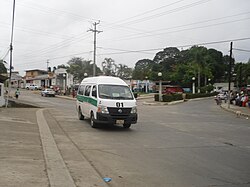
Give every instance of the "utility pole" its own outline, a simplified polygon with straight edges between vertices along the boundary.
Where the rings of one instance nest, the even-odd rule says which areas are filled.
[[[47,70],[48,72],[49,64],[49,60],[47,60],[46,64],[47,62]]]
[[[232,63],[232,56],[233,42],[231,42],[230,45],[230,56],[229,63],[228,78],[228,83],[229,81],[228,90],[228,108],[230,108],[230,98],[231,92],[230,94],[231,88],[231,77]]]
[[[13,7],[12,22],[11,35],[10,50],[10,66],[9,79],[8,92],[6,104],[6,108],[8,106],[8,102],[10,94],[11,88],[10,90],[11,86],[11,82],[12,68],[13,68],[12,66],[13,48],[13,40],[14,28],[14,24],[15,8],[15,0],[13,0]]]
[[[98,22],[94,22],[93,25],[94,25],[94,29],[90,29],[87,31],[90,31],[94,33],[94,47],[93,62],[93,76],[97,75],[96,74],[96,33],[104,32],[102,31],[98,31],[96,28],[96,27],[100,22],[99,20]]]

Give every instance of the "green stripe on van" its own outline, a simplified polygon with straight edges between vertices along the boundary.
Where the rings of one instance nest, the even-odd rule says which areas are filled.
[[[87,102],[95,106],[97,106],[97,99],[92,98],[87,96],[79,95],[77,95],[77,100],[81,102]]]

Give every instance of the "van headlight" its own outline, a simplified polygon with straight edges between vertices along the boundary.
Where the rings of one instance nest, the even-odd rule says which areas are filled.
[[[97,112],[107,114],[109,114],[108,108],[105,106],[100,106],[99,105],[98,110]]]
[[[132,113],[134,114],[137,113],[137,107],[135,106],[136,107],[132,107],[131,112]]]

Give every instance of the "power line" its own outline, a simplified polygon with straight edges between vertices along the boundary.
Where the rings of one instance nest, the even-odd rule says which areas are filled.
[[[225,24],[229,24],[232,23],[246,20],[250,19],[250,18],[245,18],[241,19],[230,21],[219,23],[202,26],[199,26],[191,28],[182,29],[173,31],[165,32],[154,34],[150,34],[146,36],[142,36],[138,34],[133,34],[125,36],[122,38],[120,38],[116,40],[112,39],[112,42],[117,41],[127,40],[132,39],[136,39],[140,38],[151,37],[157,35],[169,34],[174,33],[186,31],[190,30],[201,29],[209,27],[221,25]],[[106,41],[108,41],[107,39]]]
[[[117,23],[126,21],[134,18],[139,17],[146,14],[159,10],[173,5],[179,3],[183,1],[186,1],[184,0],[180,0],[160,7],[150,10],[144,12],[133,16],[122,20],[120,20],[114,23],[110,23],[112,24],[116,24]]]
[[[63,36],[63,38],[67,38],[70,36],[62,35],[58,35],[58,33],[53,33],[45,31],[38,30],[27,28],[28,27],[23,27],[15,26],[15,29],[23,32],[28,32],[30,34],[35,34],[42,35],[55,38],[60,38],[60,40]],[[4,22],[0,22],[1,25],[8,25],[10,28],[10,25],[9,24]],[[5,26],[1,28],[5,28],[7,29]]]
[[[135,20],[134,21],[128,22],[126,22],[122,24],[115,24],[118,22],[107,24],[110,25],[116,25],[114,26],[107,26],[107,31],[109,28],[113,28],[117,29],[119,27],[126,28],[130,30],[138,31],[140,35],[141,34],[145,34],[143,35],[150,33],[148,34],[152,34],[152,32],[139,29],[137,29],[129,27],[128,26],[131,22],[135,22],[136,21],[137,23],[141,22],[141,21]],[[205,0],[202,0],[191,4],[190,4],[180,7],[170,10],[164,13],[165,14],[175,12],[188,8],[199,5],[200,4],[204,3],[212,0],[206,0],[203,2]],[[182,1],[178,1],[176,2],[171,4],[165,5],[161,7],[148,11],[145,12],[138,15],[132,17],[137,17],[137,16],[146,14],[150,12],[152,12],[159,9],[164,8],[171,5],[175,4]],[[146,18],[139,18],[141,19],[149,20],[147,16]],[[120,21],[121,22],[125,20],[129,19],[131,18],[129,18],[125,19]],[[122,26],[125,24],[127,26]],[[152,19],[155,17],[151,18]],[[145,20],[141,20],[143,21]]]
[[[201,4],[205,3],[209,1],[212,1],[210,0],[201,0],[190,4],[175,8],[175,9],[170,10],[160,13],[150,16],[149,16],[142,18],[132,21],[128,22],[125,22],[126,25],[129,25],[137,23],[146,21],[156,18],[167,15],[168,14],[174,13],[180,11],[196,6],[200,5]]]
[[[229,40],[216,41],[201,43],[191,44],[175,46],[173,47],[180,48],[189,47],[197,45],[197,46],[208,45],[216,44],[221,43],[227,43],[232,41],[234,42],[239,41],[250,40],[250,37],[245,37],[246,38],[227,39]],[[109,55],[115,55],[131,53],[137,53],[153,51],[157,51],[162,50],[167,47],[163,47],[159,48],[144,49],[140,50],[124,50],[121,52],[106,53],[98,54],[98,56]],[[78,55],[91,53],[93,51],[90,51],[86,52],[77,53],[69,55],[68,55],[51,58],[49,60],[61,59],[63,58],[72,57]],[[17,66],[24,65],[32,63],[33,64],[37,64],[44,63],[44,60],[40,60],[42,61],[32,61],[27,63],[23,63],[15,66]],[[123,50],[121,49],[115,49],[117,50]],[[115,50],[111,48],[110,48],[110,49]],[[108,49],[107,47],[106,49]]]
[[[237,48],[233,48],[233,50],[235,50],[245,52],[250,52],[250,50],[242,49]]]
[[[2,57],[1,59],[4,60],[7,56],[8,55],[10,50],[9,47],[8,47],[6,51]]]
[[[65,58],[69,57],[73,57],[73,56],[85,54],[91,53],[94,51],[87,51],[89,52],[84,52],[72,54],[68,55],[55,57],[54,58],[50,58],[47,60],[51,60],[49,61],[53,60]],[[41,60],[37,61],[31,61],[27,62],[26,60],[26,63],[19,64],[18,66],[23,65],[28,65],[32,63],[33,64],[37,64],[44,63],[44,60]]]
[[[126,50],[122,49],[108,48],[102,47],[98,47],[96,48],[107,50],[111,50],[125,52],[131,52],[132,53],[137,52],[147,54],[153,54],[145,51],[140,51]]]
[[[239,41],[250,40],[250,37],[245,37],[247,38],[241,38],[225,40],[217,41],[208,42],[192,44],[183,45],[175,46],[174,47],[178,48],[189,47],[197,45],[197,46],[217,44],[222,43],[226,43],[234,41]],[[145,49],[140,50],[128,51],[120,52],[108,53],[98,54],[101,55],[111,55],[118,54],[133,53],[142,52],[151,51],[155,51],[162,50],[165,48],[163,47],[161,48]]]
[[[64,18],[67,14],[67,18],[69,17],[73,19],[73,20],[77,20],[76,19],[80,21],[94,21],[92,20],[96,21],[96,19],[92,19],[83,17],[74,13],[69,12],[62,10],[52,8],[45,6],[40,6],[42,5],[37,6],[33,4],[32,6],[29,2],[29,5],[27,5],[24,3],[19,2],[18,5],[21,6],[34,10],[34,9],[44,13],[47,13],[56,15],[60,17],[64,16]]]
[[[83,33],[78,36],[75,36],[68,39],[64,40],[61,42],[55,44],[49,47],[44,48],[39,50],[29,52],[25,54],[23,54],[24,56],[31,55],[33,53],[40,54],[40,55],[49,53],[50,52],[57,50],[63,47],[67,46],[71,43],[80,42],[79,39],[84,39],[89,38],[88,34],[85,34]],[[29,58],[28,56],[27,58]]]

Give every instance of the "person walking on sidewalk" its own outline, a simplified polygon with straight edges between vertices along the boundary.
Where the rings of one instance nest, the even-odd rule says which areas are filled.
[[[16,91],[15,92],[15,96],[17,100],[20,94],[19,88],[18,87]]]

